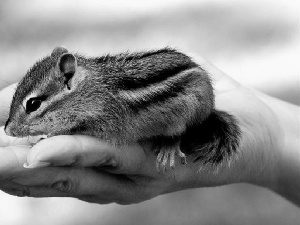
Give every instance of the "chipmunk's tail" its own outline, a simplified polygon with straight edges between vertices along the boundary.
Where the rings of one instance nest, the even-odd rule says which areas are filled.
[[[181,149],[189,154],[194,154],[194,161],[201,160],[205,164],[209,163],[212,164],[216,164],[220,163],[225,159],[229,160],[237,151],[239,146],[239,142],[241,133],[237,120],[231,115],[227,113],[222,111],[214,110],[207,119],[200,124],[194,126],[188,129],[186,133],[182,136],[181,143]]]

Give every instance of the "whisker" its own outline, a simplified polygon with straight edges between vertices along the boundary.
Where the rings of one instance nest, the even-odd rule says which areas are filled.
[[[20,138],[18,137],[14,137],[12,141],[10,141],[10,144],[13,145],[18,141],[19,141]]]
[[[35,137],[29,136],[28,136],[30,140],[31,137],[31,141],[29,140],[30,143],[33,143],[38,142],[33,138]]]
[[[4,82],[9,85],[8,86],[8,87],[13,88],[15,91],[16,89],[16,87],[12,86],[13,85],[5,80],[1,79],[0,80],[0,81]]]
[[[27,140],[27,143],[30,143],[29,136],[30,135],[26,136]]]
[[[10,86],[12,84],[2,79],[0,79],[0,81],[4,82]]]

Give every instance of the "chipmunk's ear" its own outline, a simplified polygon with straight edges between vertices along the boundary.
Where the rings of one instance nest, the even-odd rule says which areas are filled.
[[[75,73],[76,71],[77,66],[77,62],[76,58],[73,54],[69,53],[66,53],[62,54],[58,61],[57,66],[59,68],[60,74],[63,74],[64,78],[65,78],[64,83],[70,91],[72,85],[71,84],[71,79]]]
[[[64,75],[67,74],[71,74],[73,75],[75,73],[77,65],[77,61],[74,55],[70,53],[65,53],[59,58],[58,65],[60,70]]]
[[[51,54],[51,57],[58,57],[63,54],[66,53],[68,53],[68,49],[66,47],[62,46],[56,46],[58,47],[54,48]]]

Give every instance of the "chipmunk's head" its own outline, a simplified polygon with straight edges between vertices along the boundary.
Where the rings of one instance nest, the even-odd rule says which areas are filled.
[[[80,116],[83,98],[81,98],[79,89],[84,89],[85,79],[88,75],[88,71],[78,64],[77,56],[71,53],[64,47],[56,47],[53,51],[51,55],[44,58],[36,63],[27,73],[18,85],[14,95],[10,110],[9,118],[6,123],[5,128],[6,135],[20,137],[32,135],[40,135],[44,134],[49,135],[69,133],[72,128],[79,125],[80,120],[76,117]]]

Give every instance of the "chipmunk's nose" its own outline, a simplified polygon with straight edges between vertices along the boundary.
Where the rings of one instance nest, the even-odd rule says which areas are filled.
[[[5,124],[4,130],[6,134],[6,135],[16,137],[16,135],[13,130],[11,126],[10,127],[11,123],[9,126],[9,124],[11,120],[9,119],[8,119]]]
[[[4,129],[6,130],[6,128],[9,122],[10,122],[10,118],[9,117],[7,121],[6,121]]]

